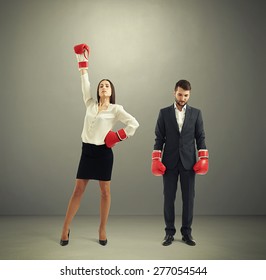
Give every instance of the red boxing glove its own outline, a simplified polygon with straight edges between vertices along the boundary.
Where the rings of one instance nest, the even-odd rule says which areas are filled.
[[[105,138],[105,143],[108,148],[112,148],[116,143],[126,139],[127,137],[126,133],[125,133],[124,129],[121,129],[116,132],[110,131],[109,131]]]
[[[199,149],[198,154],[199,159],[193,167],[193,171],[194,170],[196,174],[203,175],[205,175],[208,171],[209,164],[208,161],[209,153],[208,155],[208,150],[200,150]]]
[[[74,51],[76,54],[77,59],[79,68],[79,70],[84,69],[88,69],[88,64],[89,50],[89,46],[85,44],[80,44],[75,46],[74,47]]]
[[[152,160],[151,171],[153,175],[158,176],[162,176],[165,172],[166,168],[162,162],[161,161],[161,151],[159,150],[154,150],[152,153]]]

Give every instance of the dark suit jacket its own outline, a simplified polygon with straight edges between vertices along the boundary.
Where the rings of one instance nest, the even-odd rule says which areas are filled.
[[[181,133],[180,134],[176,118],[174,104],[170,106],[162,109],[160,111],[155,130],[155,134],[156,136],[155,141],[154,150],[159,150],[163,151],[163,155],[162,160],[167,169],[174,169],[177,165],[179,159],[180,159],[185,169],[190,170],[192,169],[196,161],[196,149],[206,149],[205,140],[205,133],[204,131],[202,115],[200,110],[187,105],[186,109],[185,118]]]

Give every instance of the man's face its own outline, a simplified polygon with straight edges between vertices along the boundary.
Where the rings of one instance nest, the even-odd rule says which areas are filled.
[[[178,87],[176,91],[174,93],[176,105],[182,108],[183,107],[186,105],[189,99],[190,95],[190,91],[188,90],[184,90],[183,88],[179,87]]]

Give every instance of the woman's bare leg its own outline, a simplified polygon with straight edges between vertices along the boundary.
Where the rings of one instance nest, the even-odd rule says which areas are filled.
[[[69,202],[65,218],[62,231],[61,240],[68,240],[68,231],[71,223],[79,208],[80,204],[82,198],[88,182],[90,180],[80,179],[76,179],[76,184],[74,190],[70,199]]]
[[[107,239],[106,232],[106,227],[108,219],[111,202],[111,200],[110,185],[111,181],[99,181],[101,193],[100,204],[100,219],[99,236],[99,240],[105,240]]]

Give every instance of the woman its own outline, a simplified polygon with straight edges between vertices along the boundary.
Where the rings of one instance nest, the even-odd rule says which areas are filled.
[[[68,206],[63,227],[60,243],[63,246],[68,245],[69,241],[70,227],[71,222],[79,208],[81,200],[89,180],[98,180],[101,192],[100,209],[99,243],[104,246],[107,244],[106,227],[111,202],[110,189],[113,161],[113,153],[111,148],[118,142],[126,139],[134,134],[139,125],[135,118],[126,112],[121,105],[115,104],[115,88],[110,80],[104,79],[99,82],[97,89],[97,102],[92,98],[90,90],[90,84],[88,74],[88,65],[89,47],[85,44],[75,45],[74,50],[76,54],[81,75],[81,82],[84,102],[86,106],[86,112],[82,134],[82,151],[77,173],[75,187]],[[110,129],[119,121],[125,124],[125,128],[115,132]]]

